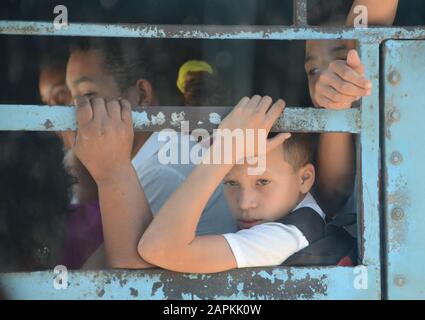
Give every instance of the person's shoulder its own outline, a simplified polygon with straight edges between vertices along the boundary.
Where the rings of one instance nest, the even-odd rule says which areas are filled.
[[[301,202],[292,210],[290,214],[295,213],[302,211],[302,212],[307,211],[313,213],[313,212],[320,216],[324,221],[326,217],[325,213],[320,206],[313,195],[309,191],[305,196]],[[304,210],[299,210],[302,209]]]
[[[297,228],[310,243],[315,241],[323,236],[325,231],[325,226],[326,224],[324,218],[320,215],[318,211],[309,206],[302,206],[293,211],[289,214],[275,221],[284,225],[291,225]]]

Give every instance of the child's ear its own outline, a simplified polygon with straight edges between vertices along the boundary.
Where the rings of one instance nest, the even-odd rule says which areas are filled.
[[[315,169],[313,165],[311,164],[307,164],[299,170],[299,183],[300,191],[304,194],[308,193],[312,187],[314,183],[315,179]]]
[[[137,104],[140,106],[150,106],[154,104],[154,90],[151,84],[148,80],[144,79],[138,79],[136,83],[136,87],[138,95],[138,100]]]

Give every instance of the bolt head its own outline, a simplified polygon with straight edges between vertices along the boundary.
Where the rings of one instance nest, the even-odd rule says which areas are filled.
[[[391,215],[393,220],[399,220],[403,219],[404,215],[404,211],[400,208],[398,207],[396,207],[392,209]]]
[[[390,72],[388,76],[388,80],[391,84],[395,85],[399,83],[401,79],[401,77],[400,73],[394,70],[395,71]]]
[[[399,165],[403,160],[402,154],[397,151],[394,151],[391,155],[390,160],[391,158],[391,163],[395,165]]]

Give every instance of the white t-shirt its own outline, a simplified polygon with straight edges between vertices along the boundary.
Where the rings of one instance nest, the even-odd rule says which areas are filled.
[[[229,233],[223,235],[227,241],[236,259],[238,268],[268,266],[274,266],[282,264],[289,257],[309,245],[308,241],[301,231],[297,227],[276,222],[269,222],[253,226],[249,229],[244,229],[234,233]],[[309,192],[293,211],[303,207],[310,207],[324,219],[325,215],[312,195]]]
[[[136,171],[153,215],[157,214],[160,209],[179,186],[190,174],[196,165],[192,163],[186,164],[181,163],[173,164],[163,164],[159,161],[158,156],[159,151],[163,148],[168,141],[158,141],[158,135],[152,135],[143,146],[139,152],[143,152],[143,156],[136,155],[133,160],[132,163]],[[237,228],[236,223],[232,215],[224,195],[223,185],[220,184],[209,200],[202,214],[196,230],[196,235],[209,235],[213,234],[217,235],[230,232],[236,232]],[[176,142],[178,151],[181,151],[180,145],[183,134],[179,134]],[[189,149],[198,143],[194,141],[190,141]],[[144,149],[148,145],[149,152]],[[151,156],[147,156],[148,152]]]
[[[153,132],[143,145],[139,150],[132,160],[132,163],[134,168],[138,168],[156,153],[162,145],[164,143],[160,141],[158,141],[158,132]]]

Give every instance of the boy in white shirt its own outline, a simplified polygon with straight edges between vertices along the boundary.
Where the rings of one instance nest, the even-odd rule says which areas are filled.
[[[311,148],[302,135],[281,133],[266,141],[266,137],[274,123],[283,111],[285,103],[281,99],[271,106],[272,101],[270,97],[255,96],[250,99],[245,97],[221,123],[218,129],[241,130],[253,129],[256,146],[250,156],[261,158],[267,154],[265,170],[261,175],[248,175],[249,165],[241,164],[246,155],[244,148],[234,148],[230,163],[212,164],[201,163],[197,166],[171,196],[149,223],[139,227],[144,233],[138,246],[133,249],[138,251],[145,265],[157,266],[175,271],[200,273],[219,272],[238,267],[279,265],[299,251],[316,246],[321,237],[325,235],[324,215],[309,193],[314,181],[315,171],[310,157]],[[116,208],[119,216],[126,216],[126,212],[141,212],[145,207],[141,200],[144,196],[130,159],[133,133],[130,105],[121,101],[96,110],[88,103],[76,103],[79,128],[74,149],[97,183],[119,191],[108,203]],[[235,233],[220,235],[197,235],[196,229],[204,209],[223,179],[230,206],[241,230]],[[222,151],[222,146],[216,142],[221,136],[216,136],[204,160],[211,160],[210,156]],[[129,226],[133,221],[118,221]],[[314,257],[315,252],[306,252],[307,256]],[[265,147],[259,149],[262,137]],[[339,242],[331,239],[330,246]],[[105,138],[109,143],[102,143]],[[266,135],[259,134],[260,130]]]
[[[218,272],[235,268],[278,265],[322,236],[325,228],[324,214],[309,192],[314,182],[315,173],[307,134],[297,134],[281,133],[267,141],[266,169],[262,175],[247,175],[248,164],[236,164],[245,154],[234,154],[232,164],[199,164],[160,210],[145,232],[138,246],[138,250],[143,259],[151,264],[175,271],[201,273]],[[271,106],[272,101],[270,97],[255,96],[250,99],[245,97],[221,123],[218,129],[265,129],[267,134],[284,109],[284,103],[281,99]],[[223,179],[225,186],[225,193],[240,230],[238,232],[219,235],[197,236],[195,232],[202,210],[215,189]],[[214,142],[210,148],[211,153],[217,152],[220,145]],[[265,156],[256,150],[254,156]]]
[[[326,233],[323,213],[309,193],[314,181],[315,172],[311,160],[311,146],[299,134],[290,139],[290,133],[281,133],[266,141],[266,148],[256,148],[249,156],[260,158],[267,154],[265,169],[260,175],[248,175],[249,166],[241,161],[249,154],[240,148],[233,148],[230,163],[210,164],[200,163],[161,208],[150,223],[140,227],[144,233],[136,249],[146,265],[156,266],[175,271],[201,273],[218,272],[240,267],[279,265],[296,253],[315,246]],[[113,199],[108,200],[121,213],[142,211],[144,205],[140,200],[144,195],[131,162],[131,151],[133,132],[130,105],[126,103],[116,103],[94,110],[90,103],[77,103],[77,116],[79,128],[74,147],[76,153],[98,183],[112,188]],[[285,104],[281,99],[271,106],[272,101],[270,97],[255,96],[250,99],[245,97],[221,123],[218,129],[241,130],[254,129],[254,140],[260,145],[260,138],[265,140],[273,125],[283,111]],[[224,178],[229,204],[241,230],[235,233],[220,235],[197,235],[196,229],[202,213],[210,198]],[[211,160],[210,156],[222,151],[222,147],[217,141],[221,136],[216,136],[204,160]],[[306,252],[307,256],[314,258],[315,252]],[[328,243],[337,245],[338,241],[333,238]],[[112,243],[118,239],[110,238]],[[105,144],[102,139],[109,140]]]

